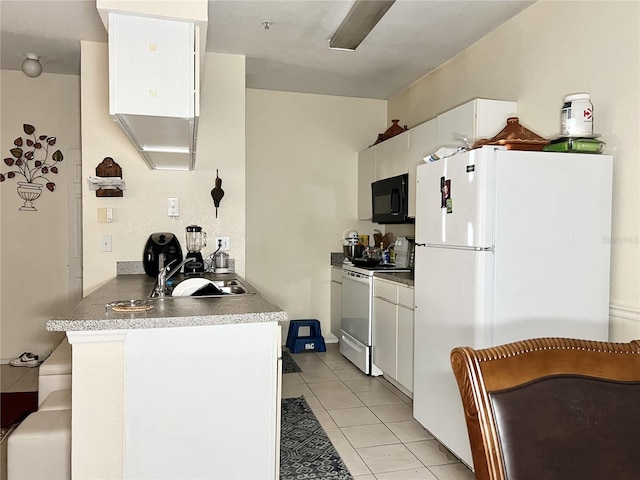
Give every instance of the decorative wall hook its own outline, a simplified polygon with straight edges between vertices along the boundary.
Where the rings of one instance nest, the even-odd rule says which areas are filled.
[[[218,170],[216,170],[215,188],[211,189],[211,195],[215,206],[216,212],[216,219],[218,215],[218,210],[220,202],[224,195],[224,190],[221,188],[222,184],[222,179],[218,175]]]

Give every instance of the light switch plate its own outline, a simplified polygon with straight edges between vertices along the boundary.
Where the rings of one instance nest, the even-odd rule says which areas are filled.
[[[101,238],[100,247],[100,251],[103,252],[111,252],[112,250],[112,237],[109,235],[102,235]]]
[[[177,197],[170,197],[168,198],[167,199],[167,216],[172,217],[179,217],[180,213],[179,208],[179,198]]]

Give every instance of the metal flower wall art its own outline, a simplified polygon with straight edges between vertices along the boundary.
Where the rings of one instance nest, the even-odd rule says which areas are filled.
[[[59,171],[57,164],[63,160],[63,155],[59,149],[50,154],[56,143],[56,137],[45,135],[36,135],[34,126],[27,124],[22,124],[26,137],[19,137],[14,140],[14,148],[10,149],[11,157],[4,158],[4,164],[13,169],[4,174],[0,173],[0,182],[10,179],[23,177],[24,181],[18,181],[17,193],[24,203],[18,210],[23,211],[37,211],[33,203],[41,196],[43,186],[53,193],[57,185],[49,179],[53,175],[57,175]]]

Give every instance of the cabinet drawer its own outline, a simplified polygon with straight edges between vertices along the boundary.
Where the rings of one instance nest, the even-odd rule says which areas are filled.
[[[386,299],[390,301],[395,304],[397,304],[398,298],[398,286],[395,284],[383,281],[383,280],[374,279],[374,296]]]
[[[410,308],[412,311],[414,308],[414,289],[409,287],[398,286],[398,304]]]

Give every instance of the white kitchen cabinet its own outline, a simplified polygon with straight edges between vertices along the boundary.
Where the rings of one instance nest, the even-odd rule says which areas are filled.
[[[414,288],[398,286],[397,332],[397,381],[411,392],[413,392],[414,332]]]
[[[373,363],[387,375],[395,379],[397,376],[397,287],[393,284],[374,279],[373,320]]]
[[[280,427],[278,412],[280,408],[279,375],[279,360],[281,349],[280,326],[274,322],[128,330],[124,344],[124,370],[127,374],[124,389],[124,479],[141,479],[209,478],[214,479],[247,478],[278,479],[278,446]]]
[[[331,304],[330,309],[330,328],[331,332],[336,338],[340,338],[341,319],[342,309],[342,268],[331,266],[331,286],[330,293],[331,297],[330,300]]]
[[[376,152],[375,156],[376,172],[376,180],[383,179],[403,174],[408,172],[409,158],[409,132],[405,131],[374,146]]]
[[[480,138],[491,138],[501,131],[506,125],[506,119],[517,114],[517,102],[485,99],[475,99],[437,116],[437,147],[462,145],[461,141],[456,139],[456,136],[463,136],[472,142]]]
[[[417,166],[423,163],[423,158],[437,150],[437,119],[432,119],[409,130],[409,148],[408,171],[408,216],[414,218],[416,213],[416,172]]]
[[[407,131],[366,149],[359,153],[358,164],[358,220],[371,220],[372,215],[371,194],[371,182],[407,173],[409,169],[409,132]]]
[[[409,394],[413,391],[413,353],[414,349],[413,326],[413,302],[414,292],[413,288],[378,278],[374,278],[373,323],[373,363],[384,372],[385,376],[391,381],[395,383]]]
[[[360,152],[358,167],[358,219],[363,220],[371,220],[371,185],[373,181],[408,173],[408,217],[415,218],[416,212],[416,167],[422,163],[425,156],[436,151],[441,147],[463,145],[455,136],[463,136],[472,142],[479,138],[491,138],[506,126],[506,119],[517,114],[517,102],[485,99],[474,99],[389,139]]]
[[[140,152],[151,168],[183,170],[193,169],[194,164],[197,121],[199,113],[198,85],[199,81],[198,44],[196,40],[198,26],[193,22],[109,12],[109,109],[111,114]]]
[[[110,113],[173,117],[192,117],[195,112],[194,93],[196,65],[194,24],[188,22],[124,14],[111,13],[109,17],[110,21]]]
[[[371,183],[376,180],[376,147],[371,147],[360,152],[358,159],[358,220],[371,220],[372,216],[372,206]]]

